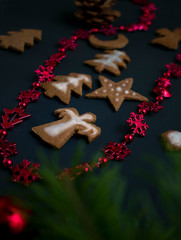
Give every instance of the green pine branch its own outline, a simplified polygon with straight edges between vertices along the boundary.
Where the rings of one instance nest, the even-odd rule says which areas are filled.
[[[55,178],[58,168],[58,158],[54,154],[50,160],[44,153],[40,152],[39,156],[42,162],[41,176],[43,176],[43,180],[25,189],[22,185],[15,194],[22,199],[32,211],[29,228],[37,233],[34,239],[43,240],[55,239],[78,240],[108,240],[116,239],[133,240],[156,240],[180,240],[181,234],[180,225],[181,203],[181,154],[171,154],[167,160],[157,159],[151,155],[143,160],[147,167],[138,170],[133,173],[140,183],[144,181],[144,186],[136,188],[130,192],[128,181],[123,175],[120,163],[116,163],[111,166],[107,166],[92,173],[80,176],[73,181],[68,180],[60,181]],[[74,165],[78,164],[83,157],[83,148],[79,147],[74,159]]]

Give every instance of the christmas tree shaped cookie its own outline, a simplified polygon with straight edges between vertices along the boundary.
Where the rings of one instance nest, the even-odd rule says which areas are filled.
[[[95,59],[85,61],[85,63],[89,65],[94,67],[96,71],[100,73],[101,72],[104,70],[105,70],[115,75],[119,76],[120,74],[119,66],[120,67],[125,69],[126,67],[126,63],[130,63],[130,59],[125,52],[117,50],[107,50],[103,52],[105,53],[103,54],[99,54],[95,55]]]
[[[161,28],[163,29],[159,29],[155,32],[157,33],[159,37],[152,40],[152,44],[162,45],[163,46],[170,49],[174,50],[178,49],[179,45],[179,42],[181,42],[181,28],[177,28],[173,31],[170,30],[166,28]]]
[[[7,34],[9,35],[0,35],[0,47],[6,49],[10,49],[14,50],[18,52],[24,52],[24,49],[25,45],[29,47],[31,47],[34,45],[34,41],[40,41],[41,39],[42,32],[41,30],[33,29],[21,29],[19,32],[15,31],[9,31]]]
[[[102,87],[86,95],[86,97],[91,98],[108,98],[111,103],[116,111],[118,111],[122,103],[125,99],[128,100],[147,101],[149,100],[145,97],[136,92],[132,91],[131,88],[133,83],[133,79],[132,78],[128,78],[118,82],[111,81],[111,80],[103,76],[99,76],[99,79],[101,83]]]
[[[38,135],[39,135],[41,139],[53,146],[57,148],[61,148],[72,136],[76,133],[80,135],[84,135],[88,137],[88,141],[91,142],[97,138],[101,133],[101,129],[95,125],[93,124],[96,120],[96,116],[92,113],[86,113],[82,115],[79,115],[79,114],[75,108],[60,108],[62,109],[57,109],[54,113],[59,115],[57,116],[61,119],[60,120],[32,128],[32,131]]]
[[[52,82],[45,82],[40,85],[45,91],[44,94],[51,98],[52,98],[55,96],[56,96],[62,101],[66,104],[69,104],[71,96],[71,90],[80,96],[82,96],[82,86],[83,84],[90,88],[92,87],[92,79],[90,75],[74,73],[71,73],[67,76],[55,76]]]

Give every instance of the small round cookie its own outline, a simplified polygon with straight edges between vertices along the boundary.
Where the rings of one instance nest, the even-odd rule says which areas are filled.
[[[162,139],[165,146],[167,150],[172,151],[180,151],[181,149],[181,132],[174,130],[169,130],[161,134],[161,139]]]

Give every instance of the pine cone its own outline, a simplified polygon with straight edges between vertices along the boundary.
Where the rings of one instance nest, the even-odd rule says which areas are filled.
[[[80,11],[75,12],[75,16],[81,20],[83,20],[92,25],[107,25],[114,21],[118,16],[119,18],[121,14],[120,11],[114,10],[111,9],[112,5],[113,7],[114,5],[117,0],[75,0],[75,4],[79,9],[80,7]]]

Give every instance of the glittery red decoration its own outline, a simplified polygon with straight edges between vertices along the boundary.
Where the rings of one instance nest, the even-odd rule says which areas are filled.
[[[181,76],[181,66],[178,65],[174,63],[169,63],[171,64],[167,64],[166,67],[167,68],[169,73],[174,77],[176,78],[180,78]]]
[[[23,162],[18,165],[14,166],[12,166],[12,172],[13,180],[14,182],[23,183],[23,184],[28,185],[33,182],[38,180],[39,178],[40,180],[40,176],[38,172],[39,170],[40,164],[36,163],[32,163],[29,161],[25,159]]]
[[[127,136],[126,134],[124,138],[126,142],[127,143],[131,143],[133,140],[133,135],[131,134],[127,134]]]
[[[35,71],[35,72],[37,75],[40,82],[52,81],[54,77],[53,70],[51,67],[45,67],[41,65],[40,65],[38,69],[36,70]]]
[[[30,213],[30,211],[15,204],[10,197],[6,196],[2,196],[1,198],[0,196],[0,225],[4,227],[7,226],[12,233],[15,234],[21,233],[25,228],[27,226]],[[21,201],[21,205],[23,204]]]
[[[155,12],[157,9],[154,3],[151,3],[147,4],[147,5],[142,7],[141,10],[147,13],[150,12]]]
[[[145,133],[148,128],[148,125],[145,123],[143,123],[144,119],[142,114],[135,114],[133,111],[130,115],[130,117],[127,121],[127,122],[133,131],[134,134],[139,134],[137,135],[145,136]]]
[[[30,114],[26,114],[24,111],[26,110],[16,107],[12,110],[8,109],[4,109],[5,116],[4,114],[2,117],[3,123],[2,121],[1,126],[5,129],[14,127],[14,125],[15,125],[22,122],[23,120],[24,119],[31,116]],[[12,118],[10,118],[10,115],[12,115]]]
[[[60,45],[64,48],[68,50],[74,50],[78,45],[73,37],[72,37],[68,39],[64,38],[60,41],[59,42]]]
[[[82,174],[84,174],[88,172],[92,171],[92,167],[89,164],[85,162],[82,163],[78,165],[74,168],[65,168],[63,172],[60,174],[58,176],[59,179],[62,180],[68,179],[73,180],[78,176]]]
[[[78,37],[76,38],[85,39],[89,38],[90,34],[90,32],[86,30],[82,29],[78,29],[80,30],[77,30],[73,33]]]
[[[77,176],[81,174],[86,173],[90,171],[92,171],[92,169],[88,163],[84,162],[76,166],[76,168],[75,168],[77,172],[76,173]]]
[[[145,114],[150,111],[153,112],[158,112],[159,109],[160,111],[163,107],[158,103],[160,102],[142,102],[142,103],[138,105],[139,113],[144,114]]]
[[[143,14],[140,18],[140,21],[143,23],[148,23],[146,22],[151,21],[155,19],[156,17],[156,16],[154,12],[150,12],[150,13]]]
[[[22,101],[26,103],[28,103],[33,102],[38,100],[40,95],[41,95],[41,92],[39,91],[37,91],[33,89],[26,91],[21,91],[19,97],[18,95],[17,99]]]
[[[16,147],[16,143],[12,142],[8,142],[8,140],[0,140],[0,156],[3,158],[7,158],[13,155],[16,155],[18,153]]]
[[[106,165],[108,163],[109,159],[108,157],[100,157],[97,163],[96,162],[97,167],[101,167]]]
[[[155,93],[160,96],[167,98],[170,98],[172,95],[169,90],[163,87],[157,86],[153,89],[154,93]]]
[[[76,39],[86,39],[93,33],[102,33],[106,35],[114,35],[118,31],[132,32],[137,31],[147,31],[155,16],[156,7],[147,0],[132,0],[132,2],[139,5],[144,5],[141,9],[142,13],[138,23],[130,24],[126,26],[121,25],[117,27],[111,25],[107,26],[103,26],[99,29],[100,28],[94,28],[89,30],[85,30],[81,29],[74,32],[74,33],[69,39],[63,38],[59,43],[61,46],[57,53],[52,54],[49,59],[45,61],[45,66],[41,65],[35,72],[37,74],[38,80],[33,83],[33,88],[27,91],[21,92],[18,97],[19,103],[19,108],[14,108],[13,110],[5,109],[5,115],[2,116],[3,121],[1,124],[4,129],[0,129],[0,136],[1,142],[7,135],[7,128],[11,128],[15,125],[23,121],[23,119],[30,116],[30,114],[25,114],[24,110],[28,103],[38,100],[40,92],[35,90],[40,87],[40,82],[52,81],[54,77],[53,71],[55,66],[66,56],[66,50],[74,50],[77,46]],[[101,157],[98,161],[93,164],[89,165],[85,163],[79,165],[74,168],[69,169],[65,169],[61,176],[68,176],[73,179],[78,175],[89,172],[94,168],[105,165],[110,159],[121,160],[130,153],[130,150],[126,147],[126,143],[132,142],[132,137],[135,133],[132,133],[125,136],[125,142],[120,144],[121,143],[112,143],[108,144],[107,149],[107,156]],[[14,181],[18,182],[22,182],[28,185],[31,182],[36,180],[40,178],[38,172],[39,164],[34,164],[28,161],[29,160],[25,160],[19,165],[11,167]],[[163,95],[169,95],[168,88],[168,83],[164,82],[161,87],[157,85],[157,90],[159,93],[156,99],[158,103],[163,102]],[[169,77],[174,75],[176,77],[180,76],[179,69],[173,73],[173,71],[163,73],[163,77]],[[5,156],[2,164],[10,166],[12,165],[12,160]],[[155,102],[154,105],[150,106],[151,111],[156,111],[158,107]],[[6,152],[6,147],[2,147],[1,150],[2,156],[8,155]],[[139,125],[137,130],[139,133]],[[15,220],[18,219],[15,215]],[[162,84],[160,80],[159,85]],[[146,111],[144,108],[142,112]],[[16,152],[14,149],[14,153]]]
[[[176,60],[179,61],[181,61],[181,54],[177,54]]]
[[[122,161],[125,157],[131,153],[131,151],[127,148],[125,143],[118,143],[110,142],[103,150],[105,154],[105,156],[111,160]]]
[[[115,35],[117,31],[117,29],[112,25],[103,25],[105,26],[101,26],[100,31],[102,33],[107,36],[110,35]]]
[[[53,68],[58,64],[56,63],[60,63],[61,60],[66,57],[66,54],[62,51],[59,52],[51,55],[49,59],[45,61],[45,66],[49,69],[53,70]]]

